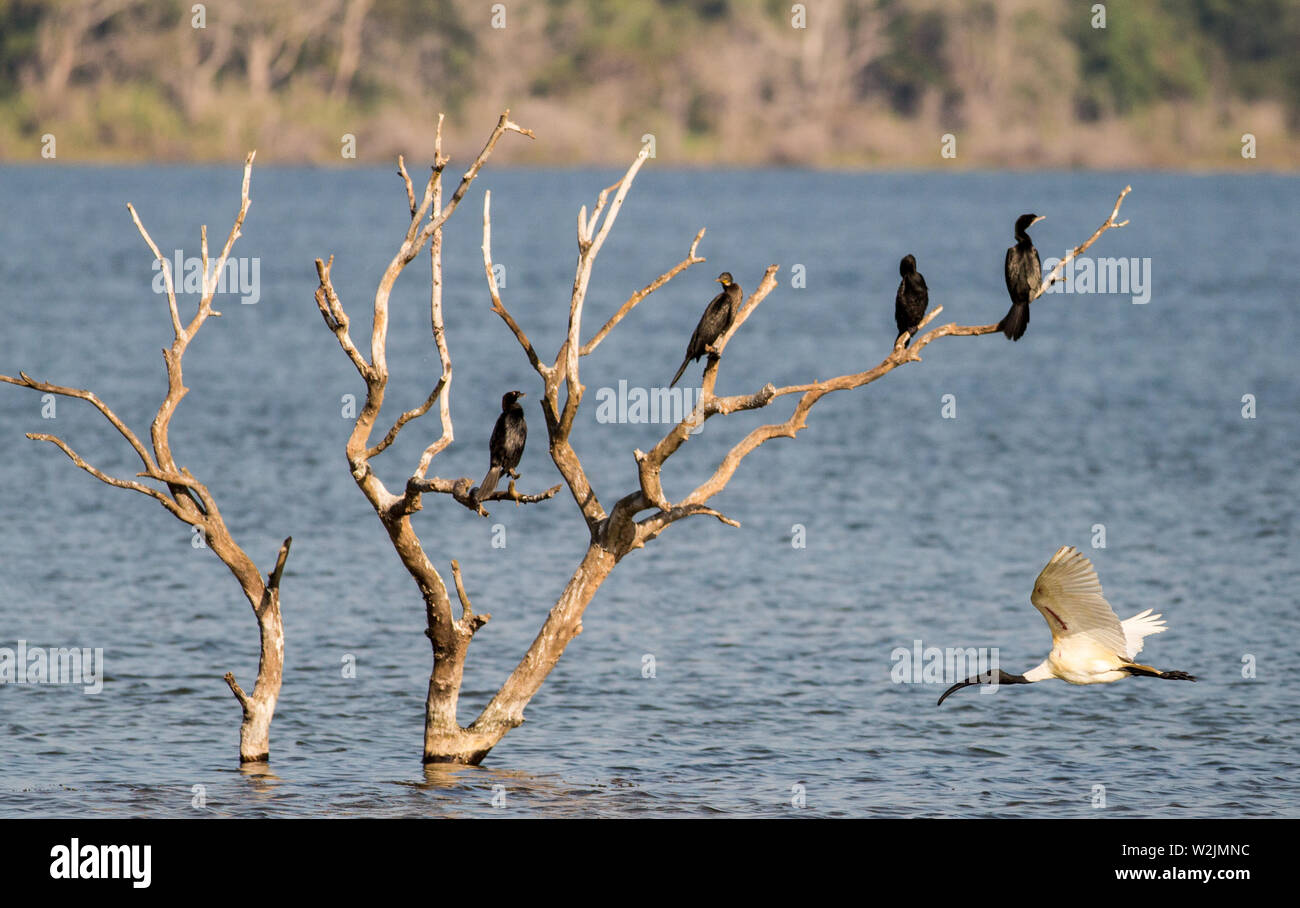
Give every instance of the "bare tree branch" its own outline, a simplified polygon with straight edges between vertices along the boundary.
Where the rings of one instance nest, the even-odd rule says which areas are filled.
[[[418,207],[415,199],[412,181],[406,169],[403,156],[399,154],[398,161],[398,173],[402,177],[406,191],[410,213],[413,219],[416,214]],[[441,114],[439,117],[439,130],[443,118]]]
[[[277,591],[279,590],[284,569],[292,542],[292,537],[287,537],[282,544],[278,553],[275,565],[269,577],[265,588],[269,591]]]
[[[701,515],[712,516],[724,524],[738,528],[740,523],[711,508],[701,505],[686,505],[666,510],[660,510],[649,517],[637,522],[639,530],[633,547],[643,547],[644,543],[656,537],[671,524],[686,517]]]
[[[332,254],[326,262],[316,258],[315,264],[320,284],[315,293],[316,302],[327,325],[336,336],[342,348],[347,354],[363,379],[370,381],[371,370],[350,338],[349,328],[350,322],[333,287],[330,275],[333,259]]]
[[[159,491],[138,482],[116,478],[108,475],[86,462],[61,439],[52,435],[41,433],[26,433],[26,438],[52,443],[61,449],[78,467],[106,484],[139,492],[155,499],[169,511],[183,521],[197,525],[202,525],[202,520],[181,510],[174,501]]]
[[[17,379],[4,375],[0,375],[0,381],[31,388],[37,390],[63,396],[86,400],[96,407],[99,411],[128,442],[140,458],[147,472],[151,475],[157,472],[157,468],[147,450],[137,437],[108,406],[101,401],[94,393],[88,390],[60,386],[34,380],[21,371]]]
[[[687,268],[694,264],[705,263],[706,259],[696,255],[697,246],[705,234],[705,228],[701,228],[694,238],[686,258],[632,295],[579,352],[585,357],[593,352],[610,332],[643,300],[650,294]]]
[[[455,587],[462,609],[461,621],[469,623],[475,631],[490,620],[491,615],[486,613],[482,614],[476,614],[466,593],[460,567],[456,559],[450,562],[452,568]]]
[[[374,304],[374,323],[371,342],[371,365],[382,375],[388,375],[385,356],[388,316],[388,299],[397,278],[424,245],[452,214],[500,139],[508,131],[534,138],[533,133],[508,120],[508,110],[501,115],[498,123],[483,148],[462,177],[459,185],[445,208],[419,230],[419,223],[432,204],[434,182],[440,180],[442,167],[436,163],[421,204],[412,218],[405,240],[385,271],[376,292]]]
[[[483,501],[511,501],[517,505],[535,503],[550,499],[560,491],[562,485],[555,485],[540,493],[526,494],[517,491],[514,480],[510,481],[506,490],[498,489],[479,500],[472,495],[476,482],[470,477],[463,477],[453,480],[437,478],[422,478],[412,477],[407,483],[405,496],[393,506],[393,512],[412,513],[421,509],[419,496],[425,493],[447,494],[460,504],[484,517],[491,515],[480,506]]]
[[[413,475],[423,479],[434,458],[454,441],[454,428],[450,414],[449,392],[453,374],[453,367],[446,339],[442,308],[442,230],[434,231],[430,246],[431,288],[430,305],[431,330],[439,355],[442,372],[438,381],[423,405],[402,414],[381,443],[372,450],[374,454],[382,452],[395,438],[406,423],[427,413],[434,402],[438,401],[442,432],[439,438],[425,449]],[[436,133],[434,171],[440,174],[448,161],[442,152],[442,125],[444,118],[440,113]],[[442,188],[440,178],[433,181],[432,216],[436,219],[442,214]]]
[[[482,248],[485,273],[492,302],[491,311],[500,316],[515,336],[528,358],[531,365],[545,380],[549,380],[551,368],[541,362],[527,336],[503,304],[495,275],[491,252],[491,231],[490,210],[491,194],[489,190],[484,197],[483,228],[483,237]]]
[[[1119,195],[1111,213],[1105,222],[1083,243],[1069,251],[1058,263],[1041,283],[1039,287],[1030,300],[1031,303],[1045,292],[1060,276],[1066,266],[1076,257],[1088,249],[1107,230],[1116,227],[1123,227],[1129,223],[1128,218],[1121,222],[1115,222],[1122,203],[1132,187],[1130,185],[1125,187]]]
[[[617,186],[617,192],[603,222],[600,221],[611,187],[602,191],[590,220],[584,224],[584,215],[579,214],[578,233],[579,257],[571,295],[568,334],[567,339],[558,354],[553,368],[562,371],[566,386],[566,400],[560,420],[562,434],[567,440],[583,393],[578,373],[579,367],[581,319],[590,277],[596,258],[616,220],[633,181],[649,154],[649,145],[642,147],[633,163]],[[601,223],[599,233],[595,232],[597,223]]]
[[[237,682],[233,672],[228,672],[224,675],[224,679],[246,714],[250,714],[253,710],[253,704],[251,699]]]
[[[212,301],[218,285],[215,275],[221,274],[234,243],[240,234],[241,227],[251,203],[249,192],[255,150],[246,156],[241,191],[241,204],[222,252],[217,261],[214,276],[204,275],[203,290],[197,311],[189,323],[174,340],[170,349],[164,351],[168,380],[168,392],[151,426],[151,438],[158,465],[165,471],[178,472],[171,453],[168,433],[170,422],[176,408],[188,391],[183,382],[182,359],[190,341],[210,314]],[[157,248],[141,229],[146,241],[157,256]]]
[[[160,264],[168,299],[172,324],[175,338],[179,340],[184,333],[181,325],[175,291],[173,278],[168,260],[163,256],[141,221],[133,205],[128,203],[127,208],[138,230]],[[203,265],[206,273],[206,255]]]

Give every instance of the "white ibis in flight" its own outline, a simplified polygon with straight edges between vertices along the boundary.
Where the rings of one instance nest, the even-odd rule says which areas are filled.
[[[1052,634],[1053,647],[1046,660],[1021,676],[997,669],[982,673],[952,686],[939,698],[939,704],[956,690],[976,684],[1024,684],[1056,678],[1079,685],[1115,682],[1134,675],[1195,682],[1195,677],[1183,671],[1164,671],[1133,661],[1143,647],[1144,637],[1168,630],[1161,616],[1148,609],[1121,622],[1105,598],[1096,573],[1089,559],[1069,545],[1057,550],[1035,582],[1030,600],[1047,622]]]

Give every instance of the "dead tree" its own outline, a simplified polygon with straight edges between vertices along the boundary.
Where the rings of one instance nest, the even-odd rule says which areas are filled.
[[[269,760],[269,729],[281,688],[284,650],[279,589],[292,538],[284,539],[273,569],[264,582],[254,562],[234,540],[209,489],[186,468],[177,464],[169,440],[169,425],[177,407],[188,391],[183,382],[182,361],[188,346],[209,316],[221,315],[211,307],[217,285],[250,206],[249,190],[254,152],[245,161],[239,212],[214,268],[210,269],[206,226],[201,228],[201,248],[204,282],[198,310],[186,325],[182,323],[168,260],[162,255],[131,204],[127,206],[136,227],[161,265],[174,337],[170,347],[163,350],[168,389],[150,428],[151,449],[92,391],[37,381],[21,371],[17,378],[0,374],[0,380],[46,393],[84,400],[93,405],[124,438],[139,458],[143,467],[134,480],[110,476],[84,460],[61,437],[42,433],[27,433],[27,438],[54,444],[81,469],[111,486],[137,491],[156,500],[176,518],[202,531],[205,543],[234,574],[257,619],[260,636],[259,670],[252,694],[246,694],[229,671],[224,678],[244,711],[240,731],[240,763],[263,762]],[[142,479],[162,485],[162,489],[138,480]]]
[[[460,504],[483,513],[469,494],[474,480],[426,478],[432,459],[454,440],[447,395],[453,375],[441,309],[441,230],[502,134],[533,134],[510,121],[506,111],[445,209],[442,205],[441,117],[432,172],[419,205],[403,162],[398,162],[412,216],[404,240],[381,279],[375,298],[370,361],[361,356],[350,336],[347,317],[330,279],[331,261],[315,260],[320,282],[315,299],[324,319],[367,384],[366,401],[346,445],[352,476],[375,510],[424,599],[434,658],[426,705],[424,762],[479,763],[509,730],[523,723],[523,712],[582,625],[583,613],[614,566],[629,552],[642,547],[674,523],[690,516],[709,516],[732,526],[740,526],[708,503],[725,488],[744,458],[769,439],[796,436],[816,402],[831,392],[864,386],[906,363],[921,361],[920,351],[942,336],[994,334],[998,327],[946,325],[918,335],[906,349],[901,338],[884,361],[864,372],[778,388],[769,383],[750,395],[718,396],[714,391],[725,346],[776,285],[777,265],[771,265],[726,332],[709,351],[701,395],[695,409],[667,433],[649,452],[635,451],[636,485],[606,511],[569,439],[584,392],[579,365],[639,303],[682,271],[706,260],[696,254],[705,230],[697,232],[685,257],[635,293],[585,342],[581,339],[584,304],[594,263],[650,150],[643,148],[618,184],[602,190],[590,215],[584,205],[577,219],[578,262],[570,296],[566,337],[553,359],[544,360],[506,307],[494,276],[491,252],[490,192],[484,196],[482,260],[493,312],[504,321],[543,384],[542,406],[550,454],[589,531],[589,546],[522,660],[473,722],[463,727],[457,720],[458,699],[469,642],[490,616],[474,612],[457,561],[450,561],[461,617],[455,618],[446,584],[424,551],[409,522],[426,492],[449,494]],[[399,273],[430,240],[432,264],[431,324],[443,372],[423,405],[401,414],[379,444],[368,441],[379,415],[388,376],[385,353],[389,293]],[[706,419],[760,408],[792,394],[799,398],[788,420],[756,427],[731,448],[710,476],[679,501],[667,499],[660,475],[668,460]],[[375,475],[369,461],[390,446],[404,425],[428,412],[438,402],[443,435],[425,450],[401,495],[390,492]],[[1035,299],[1061,274],[1068,261],[1084,251],[1108,229],[1128,223],[1115,221],[1126,187],[1106,222],[1084,243],[1070,251],[1040,286]],[[534,495],[521,495],[512,487],[490,497],[527,503],[552,497],[560,485]],[[923,319],[922,330],[943,311],[939,306]]]

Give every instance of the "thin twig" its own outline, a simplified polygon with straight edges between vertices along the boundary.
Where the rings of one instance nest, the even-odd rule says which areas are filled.
[[[590,355],[610,332],[645,298],[691,265],[702,263],[708,260],[696,255],[698,245],[705,233],[705,228],[701,228],[694,238],[686,258],[633,294],[591,339],[579,350],[582,356]]]

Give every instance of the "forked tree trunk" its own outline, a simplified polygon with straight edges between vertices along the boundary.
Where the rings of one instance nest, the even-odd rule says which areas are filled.
[[[616,564],[618,558],[599,543],[593,543],[567,584],[525,656],[478,718],[467,728],[461,728],[456,721],[456,706],[470,635],[465,635],[458,649],[441,654],[436,644],[426,710],[426,729],[423,763],[459,763],[477,765],[506,734],[524,721],[523,711],[558,661],[567,646],[582,630],[582,616],[602,583]]]
[[[261,643],[258,675],[252,695],[240,699],[243,715],[240,728],[240,764],[269,761],[269,734],[270,726],[277,704],[283,678],[284,638],[278,591],[268,591],[266,607],[258,614]],[[233,675],[227,675],[228,684],[233,682]]]
[[[246,694],[229,671],[224,678],[243,710],[240,731],[240,763],[244,764],[269,761],[269,729],[277,705],[282,683],[284,658],[284,637],[279,592],[284,568],[293,538],[286,538],[280,549],[274,569],[264,582],[242,551],[232,551],[233,545],[226,535],[213,538],[215,552],[235,571],[258,620],[260,640],[259,668],[252,694]],[[219,528],[225,533],[224,524]]]

